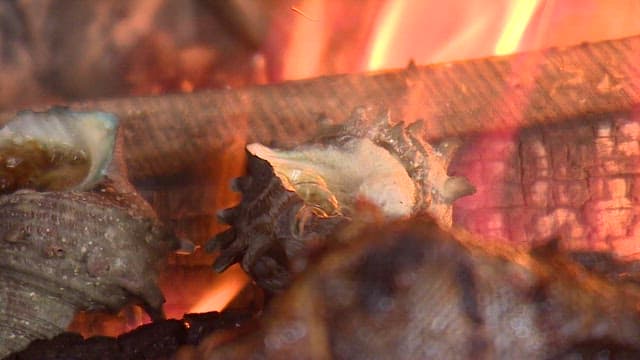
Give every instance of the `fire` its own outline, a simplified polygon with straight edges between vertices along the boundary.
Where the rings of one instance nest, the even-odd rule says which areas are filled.
[[[509,53],[516,51],[523,35],[539,4],[538,0],[497,0],[492,2],[459,0],[444,2],[427,2],[419,0],[409,1],[387,1],[377,26],[366,66],[368,70],[403,67],[411,60],[421,64]]]
[[[189,311],[191,313],[197,313],[213,311],[220,311],[224,309],[245,286],[248,282],[248,279],[238,264],[236,264],[228,269],[218,277],[217,281],[211,286],[195,305],[192,306]]]
[[[349,2],[332,2],[317,0],[298,0],[280,8],[276,13],[265,49],[265,58],[272,72],[270,80],[288,80],[305,78],[339,72],[351,72],[405,67],[412,60],[419,64],[426,64],[508,54],[518,51],[539,49],[550,46],[561,46],[625,36],[640,32],[640,24],[635,16],[640,7],[636,2],[612,2],[604,0],[451,0],[446,2],[433,0],[369,0],[361,2],[356,14]],[[236,264],[218,278],[188,312],[204,312],[224,309],[249,281]],[[536,72],[536,64],[533,58],[531,63],[523,63],[518,71]]]
[[[404,2],[396,1],[391,1],[387,3],[383,12],[387,14],[382,21],[377,35],[375,36],[376,40],[372,42],[372,48],[367,67],[369,69],[379,69],[384,65],[387,53],[388,53],[397,28],[403,14],[403,10],[407,8]]]
[[[498,55],[503,55],[512,53],[517,49],[523,35],[538,5],[538,0],[521,0],[512,2],[512,10],[506,21],[504,29],[496,45],[494,53]]]
[[[290,79],[307,77],[317,72],[320,66],[319,62],[322,58],[322,54],[325,34],[324,30],[327,26],[323,10],[325,9],[323,0],[304,1],[304,7],[291,7],[293,25],[296,30],[293,33],[292,45],[286,51],[284,59],[284,77]]]
[[[636,21],[640,3],[633,1],[579,0],[452,0],[447,2],[416,0],[397,1],[389,0],[362,0],[356,12],[349,2],[340,3],[315,0],[299,0],[275,13],[275,22],[269,35],[272,41],[265,45],[269,56],[273,80],[291,80],[338,73],[406,67],[411,60],[418,64],[445,62],[540,49],[552,46],[567,46],[586,41],[596,41],[633,35],[640,32],[640,22]]]

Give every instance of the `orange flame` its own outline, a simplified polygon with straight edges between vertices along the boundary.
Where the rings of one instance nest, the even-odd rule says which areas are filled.
[[[479,0],[468,6],[468,0],[453,0],[446,4],[436,1],[413,0],[401,1],[386,0],[380,13],[384,15],[379,21],[370,43],[370,52],[366,65],[366,69],[378,69],[406,65],[411,57],[422,62],[507,53],[515,51],[529,21],[537,6],[538,0],[494,0],[497,5],[486,7],[487,2]],[[289,79],[317,76],[330,32],[327,3],[320,0],[304,0],[297,6],[290,7],[292,19],[294,30],[290,45],[284,49],[284,78]],[[225,308],[247,283],[248,279],[237,264],[222,274],[188,311],[195,312],[219,311]],[[464,13],[460,20],[452,15],[453,22],[443,21],[442,13],[455,14]],[[483,44],[479,48],[467,44]],[[485,16],[476,16],[482,12]]]
[[[418,63],[429,63],[509,53],[515,52],[539,4],[539,0],[495,0],[491,2],[483,1],[454,0],[446,2],[425,1],[421,0],[395,1],[388,0],[381,14],[370,49],[366,68],[370,70],[406,66],[411,59]]]
[[[375,70],[404,67],[413,59],[419,65],[495,55],[504,55],[523,50],[532,50],[550,46],[560,46],[631,35],[640,32],[640,25],[636,15],[640,8],[637,2],[613,2],[606,0],[451,0],[447,1],[407,0],[382,0],[366,2],[382,6],[378,16],[371,16],[373,28],[362,40],[369,36],[366,54],[360,54],[355,68],[336,68],[342,71]],[[343,28],[334,24],[340,8],[337,3],[319,0],[298,0],[283,13],[279,13],[292,35],[288,44],[277,49],[282,57],[283,79],[296,79],[322,75],[325,61],[336,54],[330,51],[341,48],[334,45],[335,34]],[[219,276],[197,303],[190,308],[189,312],[204,312],[224,309],[249,281],[237,264]],[[517,71],[536,73],[536,58],[531,58],[519,65]],[[509,88],[504,88],[504,96],[509,96]],[[521,84],[524,90],[525,92],[528,84]],[[356,47],[360,44],[351,44],[350,48]],[[346,22],[351,20],[344,13]],[[495,99],[502,99],[498,93]]]
[[[189,313],[197,313],[223,310],[235,297],[244,287],[248,282],[248,278],[239,265],[236,264],[228,269],[223,273],[219,277],[203,295],[198,302],[189,309]]]
[[[287,14],[292,18],[291,20],[295,29],[291,42],[291,46],[285,49],[284,62],[284,71],[283,75],[285,79],[293,79],[309,77],[315,75],[319,70],[326,33],[325,29],[327,26],[324,12],[326,8],[323,0],[310,0],[304,2],[303,7],[291,7],[292,14]]]
[[[388,1],[382,13],[386,15],[379,26],[378,32],[373,43],[371,52],[367,66],[367,69],[379,69],[385,64],[386,55],[391,47],[391,43],[393,39],[403,14],[402,13],[404,9],[406,9],[405,3],[400,1]]]
[[[494,53],[497,55],[504,55],[512,53],[518,49],[518,46],[529,23],[533,16],[538,4],[538,0],[520,0],[512,2],[512,8],[508,17],[503,31],[495,47]]]

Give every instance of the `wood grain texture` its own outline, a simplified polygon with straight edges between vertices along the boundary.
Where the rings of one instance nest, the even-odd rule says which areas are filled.
[[[160,96],[112,99],[69,104],[74,109],[95,109],[114,113],[122,119],[130,176],[135,180],[198,174],[215,153],[236,142],[300,140],[312,135],[317,128],[317,117],[325,116],[338,121],[345,119],[354,107],[364,105],[387,106],[395,117],[426,119],[428,136],[434,138],[472,132],[497,130],[565,120],[591,114],[629,111],[640,101],[640,36],[624,39],[516,55],[425,66],[375,73],[340,75],[273,85]],[[0,121],[5,121],[16,112],[0,113]]]
[[[244,173],[245,154],[243,148],[247,142],[302,141],[315,135],[320,115],[342,122],[359,105],[387,106],[394,120],[424,118],[426,137],[437,138],[452,135],[480,134],[516,128],[529,128],[588,117],[630,112],[640,101],[640,37],[624,39],[516,55],[425,66],[375,73],[341,75],[263,86],[151,97],[130,97],[69,104],[73,109],[93,109],[116,113],[121,119],[125,145],[124,152],[132,181],[165,221],[181,236],[200,244],[222,229],[213,216],[217,210],[235,205],[239,199],[229,188],[229,180]],[[213,256],[200,252],[186,260],[178,258],[171,260],[177,263],[210,264]],[[14,111],[0,114],[0,123],[15,115]],[[494,151],[480,146],[479,151]]]

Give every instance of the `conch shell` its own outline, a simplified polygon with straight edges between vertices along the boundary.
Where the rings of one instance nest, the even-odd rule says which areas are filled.
[[[0,195],[0,316],[0,358],[21,349],[34,339],[51,337],[65,330],[77,310],[105,308],[118,309],[132,298],[139,299],[153,318],[161,317],[164,299],[156,283],[159,267],[170,251],[177,247],[177,240],[157,220],[151,208],[126,181],[117,152],[117,118],[105,113],[77,113],[58,109],[45,113],[22,113],[0,130],[0,181],[4,195]]]
[[[213,238],[208,247],[211,251],[220,247],[221,253],[214,265],[215,271],[222,271],[237,261],[263,287],[269,290],[281,290],[289,283],[291,273],[306,267],[306,257],[301,254],[322,246],[322,241],[340,225],[350,221],[356,214],[359,203],[372,203],[386,218],[403,218],[427,213],[444,226],[450,226],[452,219],[452,202],[462,196],[471,194],[476,190],[464,178],[447,176],[447,168],[459,143],[447,140],[435,148],[422,139],[422,130],[420,121],[407,126],[403,122],[391,125],[388,111],[372,117],[369,111],[362,108],[355,110],[350,119],[341,127],[329,127],[312,142],[289,149],[274,149],[255,143],[247,146],[248,164],[246,177],[237,178],[231,186],[242,193],[242,201],[238,206],[221,211],[218,218],[232,227]]]

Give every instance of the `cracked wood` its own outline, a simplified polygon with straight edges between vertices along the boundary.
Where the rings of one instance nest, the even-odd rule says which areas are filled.
[[[425,66],[371,74],[351,74],[240,89],[206,91],[201,93],[101,100],[70,104],[74,109],[97,109],[115,113],[122,119],[125,136],[126,155],[131,177],[136,180],[184,174],[201,173],[202,162],[211,160],[211,153],[220,151],[235,141],[264,142],[303,139],[315,133],[318,117],[323,115],[333,119],[344,119],[355,106],[371,104],[388,106],[396,118],[424,118],[428,124],[425,131],[433,138],[471,132],[488,131],[566,120],[585,115],[627,111],[640,102],[640,79],[638,61],[640,50],[640,36],[624,39],[516,55]],[[6,120],[12,113],[0,114],[0,120]]]

